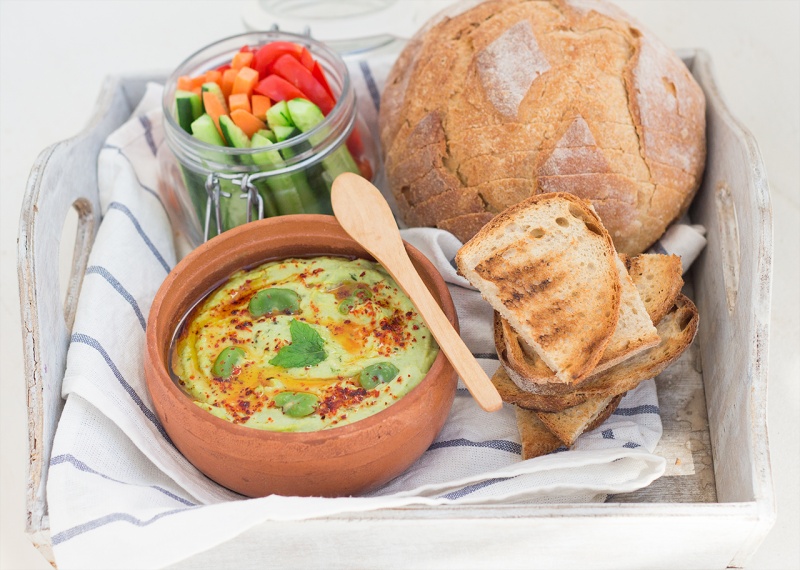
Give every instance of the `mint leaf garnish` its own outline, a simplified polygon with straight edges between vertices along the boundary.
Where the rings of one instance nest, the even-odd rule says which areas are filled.
[[[289,325],[292,342],[282,347],[275,356],[268,362],[273,365],[288,368],[309,367],[324,361],[327,355],[324,349],[324,341],[318,332],[311,326],[294,318]]]

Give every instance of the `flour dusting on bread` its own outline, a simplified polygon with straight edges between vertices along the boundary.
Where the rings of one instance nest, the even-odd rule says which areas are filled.
[[[499,112],[510,117],[516,117],[519,105],[536,79],[550,69],[550,65],[539,47],[529,22],[521,21],[511,27],[477,55],[476,60],[481,83],[488,98]]]

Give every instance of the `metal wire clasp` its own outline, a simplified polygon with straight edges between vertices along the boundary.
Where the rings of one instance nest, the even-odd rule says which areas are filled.
[[[205,182],[205,189],[208,196],[207,200],[204,227],[204,242],[209,240],[211,232],[211,220],[213,215],[217,230],[216,235],[220,234],[229,228],[224,227],[222,221],[221,198],[232,198],[231,194],[221,189],[220,179],[230,180],[234,184],[238,184],[242,190],[238,198],[247,200],[247,207],[246,222],[252,222],[254,209],[258,219],[264,219],[264,200],[253,183],[250,175],[245,174],[240,177],[234,176],[227,176],[209,172]]]

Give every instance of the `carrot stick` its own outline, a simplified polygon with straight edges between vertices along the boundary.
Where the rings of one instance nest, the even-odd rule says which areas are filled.
[[[249,97],[258,81],[259,76],[257,71],[248,67],[244,67],[239,70],[234,81],[231,92],[232,94],[243,93],[248,95]]]
[[[266,128],[266,124],[247,111],[238,109],[230,113],[231,118],[236,125],[240,128],[250,137],[258,131]]]
[[[251,99],[252,99],[252,114],[257,118],[262,121],[266,121],[266,114],[269,109],[271,105],[270,99],[266,96],[254,94]]]
[[[210,70],[205,73],[205,82],[210,82],[217,83],[221,87],[220,83],[221,83],[222,72],[215,70]]]
[[[232,112],[238,109],[245,110],[243,111],[251,112],[251,106],[250,101],[246,93],[233,93],[229,96],[228,100],[230,111]]]
[[[202,93],[205,111],[213,120],[222,137],[222,132],[219,123],[220,116],[229,114],[224,102],[219,99],[215,94],[208,91]]]
[[[253,52],[238,52],[232,59],[231,63],[231,67],[235,69],[241,69],[245,67],[250,67],[252,63],[254,56]]]
[[[177,90],[191,91],[194,87],[191,79],[189,76],[180,76],[177,81]]]
[[[222,83],[220,86],[226,98],[231,94],[233,86],[235,79],[238,74],[239,70],[233,69],[232,68],[223,72],[222,79]]]

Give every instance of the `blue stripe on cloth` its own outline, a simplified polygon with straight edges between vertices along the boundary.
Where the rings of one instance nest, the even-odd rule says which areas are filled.
[[[136,218],[130,210],[124,205],[118,202],[112,202],[108,208],[109,210],[114,209],[124,213],[131,221],[139,234],[145,243],[160,263],[167,273],[171,270],[169,265],[146,234]]]
[[[505,478],[499,478],[489,479],[463,488],[441,496],[439,498],[451,500],[458,499],[484,488],[503,481],[510,479],[510,476]]]
[[[138,185],[144,190],[153,196],[161,204],[166,212],[166,208],[160,195],[156,191],[142,183],[141,180],[136,172],[135,167],[132,161],[123,151],[120,147],[119,147],[105,143],[102,148],[108,150],[114,150],[121,156],[131,165],[134,176]]]
[[[606,429],[601,432],[602,437],[605,439],[615,439],[612,429]]]
[[[641,405],[636,407],[628,408],[618,408],[612,413],[615,415],[625,416],[629,416],[641,414],[659,414],[660,412],[659,407],[655,405]]]
[[[632,449],[636,448],[641,447],[639,444],[632,442],[627,442],[621,447],[626,448]]]
[[[145,138],[153,156],[157,156],[157,145],[156,145],[152,135],[152,124],[146,116],[140,116],[139,120],[144,129]]]
[[[372,100],[376,110],[380,110],[380,94],[370,68],[366,60],[361,60],[359,65]]]
[[[85,344],[97,350],[103,358],[122,387],[126,391],[142,412],[151,422],[168,442],[172,443],[163,427],[153,412],[149,409],[135,390],[125,379],[106,351],[97,340],[82,333],[74,333],[71,337],[72,342]]]
[[[146,520],[141,520],[127,513],[112,513],[66,530],[55,534],[51,538],[52,545],[57,545],[82,534],[114,522],[126,522],[141,527],[149,525],[164,517],[183,512],[197,507],[186,507],[184,508],[171,510],[162,512]]]
[[[102,276],[132,307],[143,329],[146,330],[146,321],[135,299],[121,284],[117,279],[112,276],[108,270],[100,266],[89,266],[84,273],[89,274],[96,274]]]
[[[493,360],[495,361],[499,360],[498,355],[495,353],[472,353],[475,358],[480,359],[484,359]]]
[[[195,506],[197,505],[157,485],[138,485],[134,483],[130,483],[113,478],[97,471],[88,466],[83,462],[75,457],[71,454],[62,454],[51,458],[50,463],[50,467],[62,464],[70,464],[80,471],[96,475],[111,481],[122,484],[150,488],[156,490],[181,503],[188,506]]]
[[[472,447],[489,448],[504,451],[518,455],[521,455],[521,445],[515,442],[506,440],[492,440],[477,442],[461,438],[458,439],[435,442],[426,450],[430,451],[443,448],[458,447]]]
[[[658,254],[665,255],[668,253],[659,240],[651,246],[647,252],[648,253],[653,253]]]

